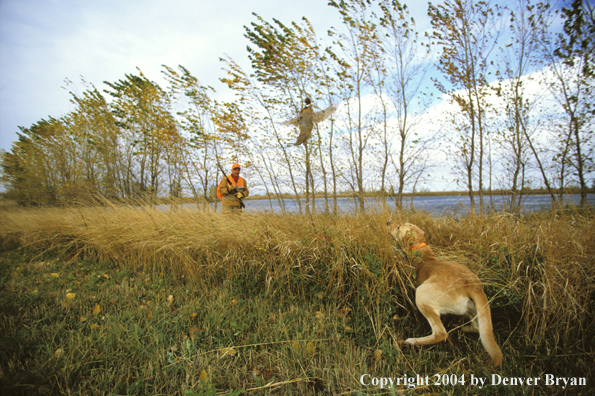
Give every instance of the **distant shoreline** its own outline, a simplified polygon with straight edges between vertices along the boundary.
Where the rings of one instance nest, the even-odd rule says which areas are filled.
[[[445,196],[467,196],[469,195],[468,191],[432,191],[427,192],[403,193],[403,197]],[[395,198],[399,195],[395,193],[386,193],[382,194],[377,192],[372,193],[364,193],[364,197],[368,198],[381,197]],[[521,191],[523,195],[549,195],[548,189],[534,189]],[[490,192],[484,192],[483,195],[488,196],[513,195],[513,192],[509,190],[493,190]],[[359,195],[356,193],[341,193],[336,195],[337,198],[355,198]],[[268,199],[269,197],[262,195],[246,197],[244,200],[251,200]],[[580,194],[580,189],[566,189],[565,194]],[[295,195],[291,194],[283,194],[280,196],[284,199],[295,199]],[[325,198],[324,194],[317,193],[314,198]],[[595,193],[595,189],[591,188],[586,191],[590,194]],[[559,189],[553,190],[556,195],[560,193]],[[300,200],[307,197],[304,195],[299,195]],[[479,197],[479,192],[475,190],[474,195]],[[327,198],[332,199],[334,196],[330,193]],[[277,197],[273,195],[269,199],[277,199]],[[515,193],[517,194],[521,193],[520,191]]]
[[[185,204],[196,203],[203,204],[217,201],[217,199],[210,197],[206,199],[202,197],[180,197],[176,198],[166,197],[158,197],[152,204],[168,204],[172,203],[179,204]],[[403,198],[420,197],[453,196],[468,196],[468,191],[432,191],[428,192],[403,193]],[[372,192],[363,194],[365,198],[396,198],[398,194]],[[244,198],[244,201],[267,200],[277,200],[279,197],[272,195],[269,197],[265,195],[255,195]],[[508,190],[493,190],[490,192],[483,192],[486,197],[492,196],[513,195],[512,191]],[[522,190],[522,195],[549,195],[549,192],[545,189]],[[354,199],[358,197],[357,193],[350,192],[337,194],[336,198],[349,198]],[[18,204],[10,200],[0,199],[0,207],[16,205]],[[580,194],[580,189],[566,189],[565,195],[575,195]],[[282,194],[281,199],[296,199],[296,196],[292,194]],[[318,192],[315,196],[316,199],[324,199],[325,195]],[[595,189],[590,187],[587,191],[588,194],[595,194]],[[298,197],[304,200],[307,195],[303,194]],[[333,199],[335,196],[329,194],[327,199]],[[560,190],[556,189],[553,194],[558,195]],[[475,191],[474,196],[479,197],[479,192]],[[141,198],[137,201],[144,201]]]
[[[468,191],[433,191],[427,192],[403,193],[403,197],[418,197],[441,196],[468,196]],[[187,197],[175,198],[159,197],[158,201],[168,202],[172,200],[185,203],[196,203],[196,197]],[[364,198],[395,198],[398,194],[371,192],[373,193],[364,193]],[[254,195],[244,198],[244,201],[261,200],[275,200],[279,198],[274,195],[269,196],[263,195]],[[490,196],[513,195],[512,191],[508,190],[493,190],[490,192],[484,192],[483,196]],[[546,189],[534,189],[532,190],[523,190],[522,195],[550,195]],[[358,194],[352,192],[348,193],[338,193],[335,198],[357,198]],[[566,189],[565,194],[580,194],[580,189]],[[297,197],[292,194],[281,194],[281,199],[294,199]],[[316,199],[324,199],[325,195],[318,192],[315,196]],[[595,193],[595,189],[591,188],[586,192],[590,194]],[[301,199],[305,199],[307,195],[303,194],[298,196]],[[327,199],[332,199],[336,196],[329,194]],[[553,194],[559,194],[559,190],[555,189]],[[474,195],[478,197],[480,192],[475,191]]]

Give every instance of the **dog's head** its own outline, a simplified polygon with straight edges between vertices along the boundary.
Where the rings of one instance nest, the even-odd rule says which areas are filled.
[[[399,224],[392,223],[391,221],[387,221],[387,231],[392,238],[399,243],[404,247],[410,247],[416,244],[420,243],[425,242],[424,232],[418,227],[414,225],[409,223]]]

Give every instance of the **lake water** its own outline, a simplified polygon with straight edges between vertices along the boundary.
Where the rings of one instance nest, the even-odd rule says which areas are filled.
[[[468,195],[464,193],[460,195],[434,196],[417,196],[404,198],[404,208],[422,210],[442,214],[467,213],[470,209],[470,200]],[[548,209],[552,203],[549,195],[526,195],[522,205],[522,211],[527,212]],[[263,200],[249,200],[245,201],[247,211],[251,212],[266,211],[281,213],[281,206],[277,200],[261,199]],[[492,197],[484,196],[484,203],[487,209],[492,203],[496,211],[504,211],[508,206],[510,196],[497,195]],[[359,203],[352,198],[338,198],[336,203],[340,212],[351,212],[359,208]],[[286,212],[293,213],[299,213],[299,207],[296,199],[285,199],[284,203]],[[366,209],[381,208],[381,202],[379,198],[366,198]],[[564,196],[564,204],[580,204],[580,195],[573,194]],[[316,212],[325,212],[325,200],[321,198],[316,198]],[[595,194],[588,194],[587,201],[595,207]],[[387,198],[387,203],[390,208],[395,208],[395,198]],[[196,204],[187,204],[183,207],[194,208]],[[479,199],[476,195],[475,199],[476,207],[479,207]],[[302,211],[305,211],[305,199],[302,199]],[[329,198],[328,203],[332,210],[333,200]],[[219,211],[221,207],[219,203],[218,207]]]

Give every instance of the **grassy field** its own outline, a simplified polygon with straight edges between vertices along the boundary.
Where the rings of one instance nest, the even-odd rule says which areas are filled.
[[[347,214],[341,216],[252,214],[231,217],[213,213],[156,211],[122,206],[24,209],[0,205],[0,393],[30,395],[219,395],[510,394],[593,394],[595,358],[595,222],[591,213],[570,209],[555,213],[541,213],[519,217],[499,213],[484,217],[434,217],[422,212]],[[495,335],[504,355],[503,367],[495,371],[477,336],[462,333],[460,318],[445,318],[450,340],[431,347],[412,349],[402,346],[402,339],[427,335],[431,329],[413,303],[415,294],[410,258],[389,239],[384,226],[387,220],[412,222],[424,229],[437,257],[462,262],[478,274],[491,301]],[[389,378],[402,383],[388,390],[380,387]],[[538,378],[537,384],[527,385],[527,378]],[[412,378],[418,383],[402,385]]]

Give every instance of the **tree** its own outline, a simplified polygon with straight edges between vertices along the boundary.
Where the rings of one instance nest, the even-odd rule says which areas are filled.
[[[317,66],[320,52],[313,29],[308,20],[304,18],[302,26],[295,23],[288,26],[275,19],[272,25],[256,15],[258,21],[247,27],[245,36],[250,42],[248,49],[249,57],[254,73],[249,77],[231,59],[225,59],[229,78],[221,79],[240,95],[239,105],[254,131],[264,132],[256,146],[260,158],[271,166],[267,166],[269,176],[273,173],[272,169],[280,166],[287,170],[289,184],[298,200],[299,210],[302,211],[302,204],[298,197],[303,184],[306,198],[306,213],[314,207],[315,186],[312,154],[317,152],[311,148],[320,146],[320,139],[312,139],[303,146],[304,151],[303,156],[287,148],[287,141],[278,125],[279,121],[292,118],[299,112],[306,97],[316,98],[319,93],[316,85],[318,74]],[[276,166],[269,162],[272,158],[274,162],[281,161]],[[300,174],[304,175],[302,185],[300,181]],[[280,192],[282,188],[272,187]],[[267,145],[262,145],[267,141],[271,142]],[[275,147],[276,153],[270,151]],[[274,183],[280,182],[276,177]]]
[[[191,74],[189,70],[180,65],[177,71],[165,65],[162,72],[169,83],[169,91],[172,98],[184,108],[176,114],[182,118],[178,122],[181,130],[185,132],[185,139],[173,147],[174,150],[167,152],[178,155],[176,162],[180,163],[181,171],[178,178],[184,178],[197,201],[210,202],[215,198],[211,196],[211,187],[218,185],[217,155],[216,157],[218,138],[213,121],[215,104],[210,96],[216,91],[211,87],[201,85],[199,80]],[[195,182],[197,178],[200,185],[200,193],[195,186]]]
[[[128,196],[132,196],[153,199],[157,197],[163,164],[162,160],[165,153],[166,143],[176,140],[179,136],[176,123],[169,110],[165,92],[155,83],[149,80],[139,70],[139,76],[128,74],[125,79],[114,83],[104,82],[112,89],[105,91],[114,98],[112,105],[118,125],[126,131],[124,139],[128,142],[130,148],[127,153],[127,171],[128,178],[134,177],[134,184],[129,187]]]
[[[560,121],[560,134],[562,145],[560,154],[557,158],[560,164],[561,188],[564,188],[565,167],[569,166],[573,171],[573,175],[579,184],[581,193],[581,206],[585,206],[587,202],[587,196],[588,182],[585,176],[593,170],[593,122],[595,111],[593,106],[594,96],[594,80],[593,59],[595,39],[595,20],[592,7],[588,1],[574,0],[561,10],[564,21],[564,33],[557,34],[556,49],[552,52],[550,46],[544,46],[544,51],[553,75],[551,83],[551,90],[564,112],[564,116]],[[563,62],[557,62],[557,58]]]
[[[76,105],[75,109],[65,117],[68,129],[76,142],[79,150],[77,155],[83,163],[87,189],[91,194],[101,196],[110,199],[119,199],[125,196],[125,182],[122,178],[123,161],[120,148],[121,129],[116,125],[116,121],[108,103],[105,98],[94,85],[86,83],[83,78],[82,82],[86,89],[80,94],[71,91],[72,103]]]
[[[14,142],[10,152],[4,152],[2,158],[3,181],[8,187],[7,198],[16,200],[20,204],[26,205],[56,204],[63,200],[61,194],[71,181],[72,169],[68,160],[70,156],[66,155],[67,144],[63,145],[65,133],[64,123],[60,120],[51,117],[47,120],[44,119],[34,124],[29,128],[19,127],[18,141]]]
[[[236,62],[229,58],[221,58],[226,65],[225,69],[228,76],[220,80],[225,83],[234,91],[239,98],[236,103],[237,111],[243,115],[243,121],[251,140],[264,162],[269,174],[271,185],[282,208],[283,206],[283,186],[286,182],[297,198],[299,194],[299,188],[295,175],[293,156],[287,149],[287,143],[277,122],[286,117],[279,114],[278,100],[271,96],[270,92],[260,86],[258,82],[249,77]],[[287,172],[288,180],[274,170],[281,169]],[[302,211],[301,201],[298,200],[299,210]]]
[[[374,17],[371,11],[372,3],[368,0],[351,0],[347,1],[330,1],[329,4],[337,9],[342,18],[346,33],[340,33],[335,29],[332,35],[337,38],[333,43],[341,49],[343,57],[342,61],[348,66],[342,73],[341,77],[346,83],[341,93],[346,103],[346,142],[350,164],[349,170],[350,178],[346,180],[357,195],[360,211],[365,211],[365,202],[364,198],[365,190],[364,181],[365,165],[365,157],[369,147],[370,139],[374,133],[373,114],[365,110],[364,105],[365,95],[371,87],[372,81],[371,72],[374,60],[381,56],[374,52],[380,50],[379,37],[377,33],[378,26],[373,21]]]
[[[473,178],[477,174],[480,203],[480,213],[484,212],[483,194],[484,141],[488,132],[486,121],[489,104],[488,97],[490,89],[488,85],[488,76],[491,64],[490,55],[496,44],[500,30],[496,24],[495,13],[487,1],[457,0],[446,0],[443,5],[434,6],[430,2],[428,11],[434,31],[432,36],[442,48],[438,68],[451,86],[445,86],[441,81],[435,80],[436,87],[442,92],[449,95],[449,100],[457,105],[466,119],[466,126],[456,126],[458,143],[453,146],[457,152],[456,156],[464,161],[458,166],[462,167],[473,211],[475,207]]]
[[[382,10],[381,25],[383,30],[382,45],[388,57],[386,62],[387,74],[387,93],[396,116],[396,123],[397,147],[394,156],[385,131],[383,135],[385,146],[383,173],[383,182],[389,157],[395,165],[398,178],[396,206],[400,210],[403,206],[403,194],[405,186],[412,180],[416,180],[425,169],[430,150],[427,143],[433,140],[430,136],[422,137],[417,129],[429,106],[430,100],[422,94],[422,85],[429,68],[430,49],[429,44],[420,43],[419,34],[415,29],[415,21],[409,14],[407,6],[396,0],[383,0],[380,5]]]
[[[541,57],[539,49],[545,39],[542,33],[543,27],[551,25],[550,8],[547,4],[532,5],[529,0],[517,0],[509,12],[509,20],[510,42],[501,48],[502,73],[497,73],[501,82],[497,92],[503,100],[504,125],[498,136],[504,162],[503,178],[510,178],[505,182],[511,191],[509,206],[510,212],[519,212],[522,202],[524,189],[533,159],[554,202],[555,197],[543,163],[537,148],[533,131],[540,125],[537,106],[541,95],[527,92],[527,85],[534,81],[531,72],[537,70]]]

